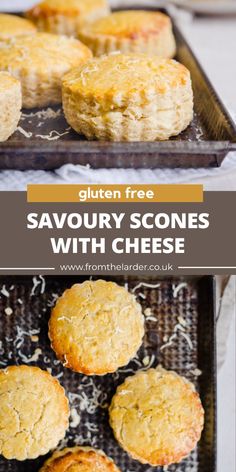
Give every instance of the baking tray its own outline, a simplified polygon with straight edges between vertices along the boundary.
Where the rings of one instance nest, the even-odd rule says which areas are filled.
[[[47,334],[48,318],[56,297],[74,283],[84,281],[85,277],[49,277],[33,279],[40,282],[32,293],[33,282],[30,277],[20,276],[16,277],[0,277],[1,298],[0,303],[0,313],[1,367],[11,364],[21,364],[35,353],[41,353],[37,362],[30,362],[44,368],[51,368],[53,375],[57,376],[65,388],[72,408],[76,408],[81,417],[80,425],[76,428],[70,427],[63,445],[85,444],[100,448],[113,458],[123,472],[162,472],[162,467],[153,468],[132,460],[128,456],[117,444],[108,423],[107,407],[117,387],[126,377],[139,369],[159,364],[168,369],[173,369],[195,383],[201,397],[205,411],[205,426],[199,446],[181,464],[168,467],[168,472],[216,472],[216,385],[215,350],[215,325],[214,302],[215,294],[214,279],[210,277],[171,279],[145,279],[149,283],[161,285],[156,288],[139,287],[134,291],[144,309],[150,307],[152,311],[151,319],[146,318],[146,332],[144,343],[135,359],[126,367],[111,375],[90,378],[73,372],[62,367],[51,350]],[[0,457],[0,472],[37,472],[45,457],[32,461],[19,462],[6,460]],[[178,317],[182,317],[187,321],[186,333],[191,343],[191,348],[185,338],[178,333],[176,338],[170,347],[162,348],[176,328]],[[127,283],[130,290],[145,280],[136,278],[113,277],[108,279],[123,285]],[[89,399],[89,411],[80,407],[80,400],[75,394],[80,394],[84,391]],[[5,312],[6,307],[11,307],[14,313],[8,317]],[[96,409],[94,401],[97,393],[100,406]],[[31,335],[38,336],[38,342],[32,342]],[[200,369],[203,375],[197,376],[195,369]]]
[[[17,169],[21,170],[34,169],[52,170],[68,163],[84,165],[88,165],[94,168],[134,168],[213,167],[220,166],[223,160],[229,151],[236,148],[236,128],[233,122],[206,76],[193,53],[172,18],[177,45],[177,54],[176,59],[182,63],[190,70],[192,77],[195,101],[195,113],[193,121],[187,129],[178,136],[164,142],[117,143],[90,141],[69,129],[62,112],[55,119],[43,119],[39,117],[32,116],[32,111],[27,110],[20,123],[22,128],[32,135],[28,138],[18,131],[6,142],[0,146],[0,169]],[[59,138],[51,141],[38,137],[48,135],[53,130],[60,134],[66,133]],[[57,112],[60,108],[54,108]],[[56,136],[54,131],[52,137]],[[168,14],[166,10],[161,10]]]

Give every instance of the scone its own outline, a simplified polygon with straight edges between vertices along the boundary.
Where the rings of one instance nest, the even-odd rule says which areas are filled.
[[[102,280],[86,281],[81,284],[77,284],[66,290],[58,300],[52,312],[49,324],[49,336],[53,349],[63,365],[75,371],[89,375],[104,375],[115,371],[120,367],[126,365],[135,355],[141,344],[144,333],[144,320],[141,310],[141,306],[136,302],[135,297],[124,288],[115,283]]]
[[[110,423],[116,438],[122,447],[129,453],[132,458],[137,460],[144,464],[149,464],[153,466],[162,466],[180,462],[184,458],[194,449],[201,436],[204,420],[204,411],[198,394],[192,384],[184,378],[171,371],[167,371],[160,368],[139,372],[133,376],[127,378],[123,384],[119,386],[110,406]]]
[[[23,365],[21,366],[12,366],[0,371],[0,395],[1,399],[0,418],[0,453],[7,459],[15,459],[19,460],[34,459],[41,455],[47,454],[50,450],[56,447],[60,440],[64,437],[68,424],[69,411],[68,402],[63,389],[57,379],[53,378],[49,373],[38,368]]]
[[[37,33],[31,36],[30,35],[13,38],[0,42],[0,70],[10,71],[16,78],[20,79],[22,85],[23,107],[28,108],[47,106],[51,104],[56,104],[61,102],[61,80],[64,74],[74,67],[81,65],[89,59],[92,55],[89,49],[76,39],[63,36],[54,35],[47,33]]]
[[[94,20],[109,13],[108,0],[44,0],[35,6],[26,13],[26,17],[33,21],[39,30],[59,34],[63,34],[77,37],[78,31],[83,23],[89,21]]]
[[[24,35],[34,34],[37,30],[34,24],[30,21],[26,19],[19,17],[15,15],[5,14],[0,14],[0,40],[8,38],[17,36]]]
[[[158,12],[135,10],[129,11],[121,11],[115,12],[103,18],[82,26],[79,32],[79,38],[86,44],[87,44],[96,56],[110,53],[113,51],[119,51],[125,53],[146,53],[150,55],[157,55],[166,58],[170,58],[174,57],[176,50],[176,46],[170,18],[165,14]]]
[[[67,448],[63,450],[55,452],[52,457],[48,459],[40,470],[40,472],[69,472],[67,471],[76,472],[92,472],[96,471],[103,472],[120,472],[115,464],[112,459],[108,458],[102,451],[87,447],[82,447],[78,446],[78,447]]]
[[[7,140],[13,133],[16,129],[21,115],[22,98],[21,89],[21,85],[19,80],[13,77],[7,72],[0,72],[0,108],[1,112],[0,119],[0,142]]]
[[[83,66],[73,70],[63,78],[62,94],[65,117],[72,128],[80,134],[84,134],[89,139],[96,138],[100,140],[123,141],[145,141],[166,140],[171,136],[177,135],[189,125],[193,116],[193,95],[189,71],[182,65],[174,60],[159,58],[155,56],[149,57],[143,54],[134,55],[114,54],[91,59]]]

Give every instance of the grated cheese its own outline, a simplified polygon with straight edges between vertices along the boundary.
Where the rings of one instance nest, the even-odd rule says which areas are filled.
[[[177,334],[175,333],[169,337],[167,342],[160,347],[160,351],[161,351],[166,348],[172,346],[173,342],[172,344],[172,341],[177,338]]]
[[[157,322],[157,319],[153,316],[148,316],[147,318],[146,316],[146,321],[150,321]]]
[[[70,127],[65,130],[65,131],[61,133],[56,130],[52,130],[48,135],[43,135],[37,134],[36,137],[46,140],[53,141],[53,140],[57,140],[61,137],[69,133],[69,130],[71,129]]]
[[[23,361],[24,362],[28,364],[29,363],[38,361],[39,358],[42,353],[42,350],[39,348],[37,348],[32,356],[28,358],[28,357],[23,354],[19,349],[18,353],[19,355]]]
[[[70,415],[71,420],[70,423],[70,427],[72,428],[76,428],[80,423],[81,418],[79,414],[77,412],[76,408],[71,408]]]
[[[47,306],[49,307],[53,307],[54,306],[56,301],[59,297],[59,295],[54,293],[52,293],[52,299],[47,302]]]
[[[188,344],[190,349],[192,350],[193,349],[193,345],[191,340],[189,336],[184,332],[180,331],[180,335],[182,335],[186,340]]]
[[[3,285],[1,290],[0,293],[6,297],[8,298],[10,295],[9,291],[7,290],[5,285]]]
[[[173,297],[176,298],[180,290],[181,290],[186,287],[187,287],[187,283],[184,282],[177,285],[178,286],[172,285],[173,293]]]
[[[150,309],[149,307],[145,309],[144,312],[145,317],[148,317],[152,315],[152,312],[151,307]]]
[[[190,370],[190,373],[197,377],[202,375],[202,371],[200,369],[196,368],[192,370]]]
[[[153,284],[142,282],[141,282],[135,286],[132,290],[132,292],[134,292],[138,289],[142,287],[152,288],[156,288],[160,287],[160,286],[159,282],[158,284]]]
[[[58,117],[62,114],[62,110],[61,108],[56,111],[49,107],[46,109],[40,110],[36,112],[24,113],[22,113],[21,117],[23,120],[26,119],[36,117],[40,119],[40,118],[47,119],[54,119]]]
[[[18,126],[16,130],[18,131],[27,138],[31,138],[33,134],[32,132],[28,132],[25,130],[20,126]]]
[[[182,316],[179,316],[177,319],[180,324],[184,327],[188,326],[187,325],[187,323]]]
[[[149,358],[148,360],[149,360],[147,364],[147,358],[145,361],[145,366],[141,368],[140,367],[140,371],[145,371],[151,368],[155,361],[155,356],[154,353],[151,357],[151,359],[149,356],[145,356]]]
[[[144,357],[142,362],[144,366],[147,366],[148,365],[150,361],[150,357],[149,356],[145,356],[147,357]]]
[[[34,276],[33,279],[33,286],[30,295],[31,296],[35,295],[37,287],[40,286],[40,292],[42,295],[45,291],[46,283],[44,277],[41,275],[38,276],[40,277]]]
[[[6,309],[5,307],[5,311],[4,309],[6,315],[9,316],[11,316],[13,312],[12,308],[8,307]]]
[[[45,291],[46,284],[45,279],[42,275],[39,275],[39,279],[41,280],[41,288],[40,292],[42,295]]]

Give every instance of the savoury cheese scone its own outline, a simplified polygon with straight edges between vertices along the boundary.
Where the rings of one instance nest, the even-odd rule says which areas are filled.
[[[96,19],[109,13],[109,7],[108,0],[44,0],[36,5],[26,13],[26,17],[33,21],[39,30],[59,34],[63,34],[77,37],[78,31],[85,22]]]
[[[35,25],[30,21],[26,19],[10,14],[0,14],[0,40],[12,37],[24,35],[29,35],[33,34],[37,31]]]
[[[41,107],[53,104],[61,103],[61,80],[64,74],[72,68],[80,65],[87,61],[92,55],[89,49],[79,41],[73,38],[45,33],[37,33],[31,36],[22,36],[10,39],[0,42],[0,70],[8,71],[22,82],[23,107],[28,108]]]
[[[103,18],[82,26],[79,32],[79,38],[93,51],[94,55],[98,56],[116,51],[127,53],[131,52],[136,53],[146,53],[150,55],[156,55],[167,58],[174,57],[176,50],[175,40],[172,30],[172,26],[170,18],[166,15],[160,12],[156,12],[137,10],[121,11],[115,12]]]
[[[149,464],[153,466],[162,466],[180,462],[184,458],[194,449],[201,436],[204,420],[204,411],[198,394],[193,384],[172,371],[168,371],[160,368],[141,371],[130,377],[126,378],[125,382],[119,386],[109,409],[110,423],[116,438],[125,451],[133,458],[144,464]]]
[[[69,471],[74,472],[120,472],[118,468],[113,461],[113,460],[106,456],[102,451],[87,447],[76,446],[71,448],[67,448],[60,451],[56,451],[52,456],[52,457],[48,459],[40,470],[40,472],[65,472]]]
[[[123,141],[145,141],[166,140],[171,136],[177,135],[189,125],[193,116],[193,95],[189,71],[182,65],[174,60],[159,58],[155,56],[149,57],[143,54],[114,54],[92,59],[83,66],[73,70],[63,78],[62,92],[64,113],[68,122],[74,130],[90,139],[96,138],[100,140]]]
[[[68,401],[65,395],[64,390],[57,379],[53,378],[49,373],[38,368],[23,365],[19,366],[12,366],[0,371],[0,396],[1,400],[0,417],[0,453],[7,459],[16,459],[22,461],[28,459],[33,459],[45,454],[57,446],[60,440],[64,438],[66,430],[68,426],[69,408]]]
[[[20,81],[12,76],[7,72],[0,72],[0,108],[1,112],[0,119],[0,142],[7,140],[13,133],[16,129],[21,116],[22,96],[21,89],[21,85]]]
[[[129,362],[135,355],[141,344],[144,333],[144,318],[141,312],[141,305],[135,301],[135,297],[124,288],[113,282],[107,282],[103,280],[87,281],[81,284],[77,284],[66,290],[56,303],[53,309],[49,323],[49,336],[52,347],[58,358],[62,361],[64,366],[78,372],[88,375],[104,375],[115,371]]]

